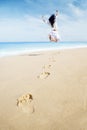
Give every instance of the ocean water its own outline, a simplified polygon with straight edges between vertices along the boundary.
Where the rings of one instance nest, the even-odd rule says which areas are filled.
[[[41,51],[54,50],[67,49],[80,48],[87,47],[87,42],[59,42],[55,43],[51,42],[0,42],[0,57],[9,56],[23,54],[27,54],[33,52]]]

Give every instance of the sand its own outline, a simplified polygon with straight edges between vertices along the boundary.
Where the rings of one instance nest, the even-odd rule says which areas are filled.
[[[17,56],[13,56],[0,58],[0,130],[87,130],[87,49],[85,48],[79,48],[81,49],[60,50],[44,52],[37,52],[30,54],[23,55]]]

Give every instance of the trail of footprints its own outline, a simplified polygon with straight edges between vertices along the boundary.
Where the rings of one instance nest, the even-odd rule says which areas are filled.
[[[50,59],[49,57],[49,63],[48,64],[43,66],[42,68],[42,72],[40,73],[41,74],[36,77],[40,79],[45,79],[49,77],[51,73],[50,74],[50,70],[52,66],[52,62],[56,62],[55,58],[54,57],[53,55]]]
[[[21,96],[17,99],[17,107],[24,112],[31,113],[35,112],[34,103],[32,94],[28,93],[26,94],[25,94]],[[55,59],[53,55],[50,59],[49,57],[49,64],[45,65],[42,67],[42,71],[39,76],[36,77],[40,79],[45,79],[50,76],[51,72],[50,74],[50,70],[52,66],[52,64],[50,63],[55,62],[57,61]]]
[[[21,96],[17,99],[17,107],[23,111],[24,112],[30,113],[34,113],[35,111],[33,98],[32,94],[28,93],[26,94],[25,94]],[[49,77],[51,73],[50,72],[51,66],[52,68],[52,63],[57,61],[55,59],[53,56],[50,58],[49,59],[49,64],[45,65],[42,67],[42,71],[39,76],[36,77],[40,79],[45,79]],[[83,105],[84,112],[85,111],[87,107],[87,103],[85,99]]]

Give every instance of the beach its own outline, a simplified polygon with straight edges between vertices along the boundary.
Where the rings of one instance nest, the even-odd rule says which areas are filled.
[[[28,54],[23,54],[15,56],[11,56],[3,57],[0,58],[0,130],[87,130],[87,74],[87,48],[74,48],[74,49],[43,51],[35,52]]]

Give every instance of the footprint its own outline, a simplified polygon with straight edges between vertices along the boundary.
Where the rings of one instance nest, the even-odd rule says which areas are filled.
[[[48,59],[50,60],[48,61],[52,62],[56,62],[55,58],[53,57],[52,57]]]
[[[60,51],[56,52],[52,55],[56,56],[60,54]]]
[[[41,79],[46,79],[50,74],[50,72],[43,72],[37,77]]]
[[[17,106],[24,112],[32,113],[36,110],[34,110],[33,97],[32,95],[28,93],[28,94],[23,95],[18,98],[17,101]]]
[[[52,68],[51,67],[52,65],[50,63],[49,65],[45,65],[41,68],[46,69]]]

